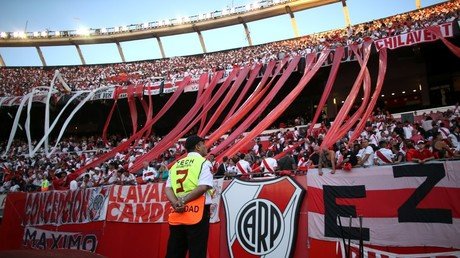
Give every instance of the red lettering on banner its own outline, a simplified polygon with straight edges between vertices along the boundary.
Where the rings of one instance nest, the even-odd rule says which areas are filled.
[[[149,192],[152,185],[153,184],[147,184],[146,187],[145,191],[142,191],[142,190],[141,186],[138,186],[138,201],[142,203],[144,203],[148,192]]]
[[[158,186],[158,184],[152,184],[152,186],[150,190],[147,195],[146,202],[152,202],[154,201],[159,202],[160,200],[160,194]]]
[[[163,221],[168,221],[169,215],[171,211],[171,205],[168,201],[166,204],[165,202],[163,217]]]
[[[427,41],[431,41],[437,39],[437,37],[428,30],[423,30],[424,34],[424,40]]]
[[[137,195],[136,190],[138,190],[138,188],[134,186],[130,186],[128,189],[128,191],[125,199],[124,202],[132,202],[136,203],[137,201]],[[140,189],[139,189],[140,191],[142,190]]]
[[[161,201],[164,202],[169,202],[168,198],[167,198],[165,190],[166,186],[166,185],[164,182],[161,187],[162,187],[161,190],[162,188],[161,195]]]
[[[116,187],[112,187],[109,193],[109,202],[114,202],[118,201],[117,198],[118,192],[121,191],[121,188]]]
[[[422,30],[417,30],[419,31],[415,31],[410,34],[413,34],[415,38],[415,41],[416,43],[421,42],[422,38]]]
[[[118,221],[118,218],[119,214],[113,214],[113,211],[119,211],[121,205],[119,203],[115,202],[111,202],[108,204],[106,218],[109,221]]]
[[[397,38],[397,46],[404,46],[405,44],[406,43],[402,41],[402,37],[403,36],[399,35],[395,38]]]
[[[150,210],[151,204],[147,203],[148,204],[145,204],[140,203],[136,205],[136,209],[134,221],[137,222],[148,222],[149,220]]]
[[[392,38],[387,38],[383,39],[383,41],[386,47],[391,48],[393,48],[393,45]]]
[[[162,216],[163,212],[163,207],[161,203],[152,203],[151,212],[151,216],[150,214],[151,220],[151,222],[155,222],[159,220]]]
[[[122,211],[118,219],[118,221],[123,222],[134,222],[134,216],[133,205],[129,203],[125,203]]]
[[[441,28],[441,32],[443,32],[444,29],[444,33],[442,33],[445,37],[448,37],[453,36],[452,29],[452,23],[445,23],[447,24],[443,24],[439,27]]]
[[[415,43],[413,36],[413,35],[412,33],[408,33],[407,35],[406,42],[407,45],[410,45]]]

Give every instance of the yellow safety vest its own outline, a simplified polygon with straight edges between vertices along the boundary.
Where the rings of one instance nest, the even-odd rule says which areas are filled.
[[[48,191],[49,187],[49,181],[46,179],[45,178],[42,182],[41,187],[41,191]]]
[[[201,171],[202,166],[205,161],[205,158],[198,156],[187,156],[174,164],[170,171],[170,178],[171,186],[176,196],[179,197],[184,196],[190,192],[198,186],[199,178]]]

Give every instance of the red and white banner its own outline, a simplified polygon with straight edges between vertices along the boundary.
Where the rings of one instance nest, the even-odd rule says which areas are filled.
[[[230,257],[263,257],[268,258],[291,257],[293,252],[293,246],[295,242],[296,230],[299,209],[303,198],[304,189],[292,179],[288,177],[277,178],[277,179],[261,181],[251,182],[234,179],[225,190],[222,195],[225,204],[225,208],[227,224],[227,241],[230,254]]]
[[[376,249],[371,248],[364,246],[363,248],[362,257],[360,254],[359,245],[350,242],[350,248],[349,252],[351,256],[347,256],[348,248],[344,246],[342,241],[340,241],[336,244],[340,247],[336,250],[339,251],[337,257],[345,258],[349,257],[372,258],[376,257],[387,258],[395,258],[399,257],[410,258],[433,258],[460,257],[460,251],[443,252],[429,253],[415,253],[417,254],[398,253],[388,252]]]
[[[30,193],[27,194],[24,212],[24,218],[23,223],[25,226],[48,225],[77,224],[82,223],[86,223],[94,221],[101,221],[105,220],[108,200],[109,187],[95,187],[97,188],[81,189],[73,191],[53,191]]]
[[[165,183],[157,183],[153,184],[148,184],[132,186],[121,186],[117,185],[113,186],[109,196],[109,202],[107,208],[107,221],[134,223],[163,223],[167,222],[169,213],[171,208],[170,204],[165,194]],[[212,197],[211,212],[210,222],[214,223],[219,221],[218,213],[220,204],[221,188],[222,190],[223,179],[221,180],[214,180],[214,193]]]
[[[363,239],[365,243],[378,246],[402,246],[406,247],[427,246],[455,248],[460,248],[460,182],[460,161],[452,162],[435,162],[421,165],[417,164],[407,164],[396,166],[376,166],[368,168],[355,168],[350,172],[339,171],[335,174],[326,173],[320,177],[314,169],[308,172],[307,179],[309,199],[308,205],[309,236],[316,239],[335,241],[339,238]],[[362,228],[360,231],[358,216],[363,218]],[[349,229],[350,217],[352,225]],[[341,226],[337,218],[340,218]]]
[[[6,196],[6,194],[0,194],[0,218],[3,218],[3,214],[5,206]]]
[[[425,29],[413,31],[403,34],[376,40],[374,42],[376,49],[379,50],[384,47],[391,49],[394,49],[406,46],[414,45],[415,44],[427,42],[431,42],[440,39],[426,28]],[[452,22],[439,25],[438,26],[441,30],[442,35],[445,37],[453,37],[453,23]]]
[[[69,249],[82,250],[92,252],[96,251],[101,234],[100,232],[66,232],[46,230],[40,228],[34,227],[25,227],[22,245],[26,248],[43,250],[58,249]]]

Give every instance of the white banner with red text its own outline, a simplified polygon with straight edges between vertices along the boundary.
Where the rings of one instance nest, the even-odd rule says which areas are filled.
[[[165,183],[156,183],[154,184],[147,184],[131,186],[123,186],[117,185],[113,186],[109,196],[109,202],[107,208],[107,221],[123,222],[130,223],[164,223],[168,221],[168,217],[171,207],[164,190],[165,186]],[[212,198],[210,223],[214,223],[219,221],[219,214],[220,200],[223,183],[223,179],[214,180],[214,189]]]
[[[440,39],[431,32],[426,27],[425,29],[413,31],[406,33],[394,36],[376,40],[374,42],[376,49],[379,50],[384,47],[391,49],[395,49],[398,48],[426,42],[430,42]],[[446,37],[453,37],[453,22],[442,24],[437,26],[441,29],[442,36]]]
[[[308,172],[307,179],[309,200],[308,205],[308,225],[309,237],[322,240],[336,241],[341,238],[356,240],[362,239],[364,243],[379,246],[400,246],[405,247],[428,246],[454,248],[460,248],[460,192],[460,160],[451,162],[435,162],[421,165],[417,164],[408,164],[393,166],[376,166],[368,168],[353,168],[351,172],[338,171],[334,174],[326,173],[320,177],[315,169]],[[359,217],[363,219],[360,227]]]
[[[51,225],[76,224],[105,220],[110,187],[96,187],[94,188],[80,189],[73,191],[52,191],[29,193],[27,195],[25,206],[25,214],[23,222],[24,226]]]

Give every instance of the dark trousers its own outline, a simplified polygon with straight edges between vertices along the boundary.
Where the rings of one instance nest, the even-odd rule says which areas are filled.
[[[185,258],[188,250],[189,252],[189,258],[206,258],[208,237],[209,231],[210,205],[205,205],[203,216],[200,222],[194,225],[169,225],[170,233],[168,242],[166,258]]]

